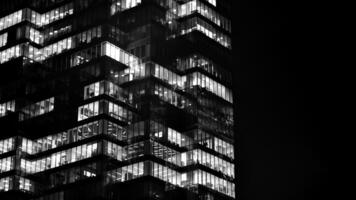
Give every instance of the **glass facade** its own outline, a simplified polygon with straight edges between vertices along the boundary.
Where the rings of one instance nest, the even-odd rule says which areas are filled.
[[[0,47],[4,46],[8,43],[7,42],[8,33],[3,33],[5,34],[1,34],[0,37]]]
[[[83,32],[68,38],[63,39],[57,42],[47,45],[42,48],[38,48],[26,43],[8,48],[4,50],[0,51],[0,55],[1,59],[0,63],[3,63],[15,58],[22,56],[28,57],[32,60],[39,62],[43,62],[50,57],[82,45],[88,43],[92,42],[93,39],[101,37],[101,27],[96,27]],[[43,38],[44,38],[43,34],[36,30],[30,27],[26,27],[23,33],[19,32],[19,38],[24,37],[30,39],[30,41],[40,44],[43,43]],[[48,33],[51,34],[51,32]]]
[[[10,177],[3,177],[5,178],[0,178],[0,192],[3,191],[8,191],[12,189],[13,187],[11,186],[13,186],[12,182],[13,184],[13,179]]]
[[[182,71],[186,71],[192,69],[201,69],[208,73],[208,74],[213,76],[221,81],[231,84],[232,82],[230,74],[227,70],[218,65],[210,59],[199,54],[193,54],[195,55],[190,55],[186,57],[177,59],[176,65],[178,70]]]
[[[152,141],[150,146],[152,155],[165,161],[171,163],[175,165],[180,166],[180,153],[177,151],[173,149],[159,143],[155,141]]]
[[[231,49],[231,41],[230,37],[226,34],[225,35],[222,31],[218,30],[210,24],[205,21],[199,17],[188,18],[184,23],[181,24],[180,30],[181,30],[179,34],[177,35],[182,35],[187,34],[195,30],[196,30],[202,33],[208,37],[214,40],[223,46],[228,48]]]
[[[188,186],[196,186],[199,184],[218,191],[234,198],[235,194],[234,184],[231,182],[218,177],[202,170],[196,170],[191,172],[185,173],[180,173],[175,170],[163,165],[150,161],[146,161],[137,163],[113,170],[109,171],[107,174],[107,183],[123,182],[138,178],[144,176],[152,176],[162,180],[171,184],[183,187]],[[152,169],[150,170],[144,170],[146,169]]]
[[[78,121],[79,121],[92,117],[97,116],[99,113],[99,101],[97,101],[79,107],[78,110]]]
[[[202,2],[198,0],[193,0],[181,5],[179,8],[178,15],[179,17],[183,17],[189,15],[196,12],[200,14],[214,23],[220,27],[221,27],[229,32],[231,32],[231,25],[230,20],[224,17],[213,9],[206,5]]]
[[[107,141],[105,141],[104,143],[105,151],[104,155],[105,154],[119,161],[130,160],[130,159],[139,157],[144,155],[144,142],[140,142],[132,144],[122,147],[120,145]]]
[[[7,115],[7,114],[9,111],[14,112],[15,110],[15,101],[13,100],[14,101],[3,102],[5,103],[0,103],[0,117]]]
[[[8,157],[0,159],[0,173],[12,170],[14,169],[14,158],[12,157]]]
[[[98,115],[101,114],[106,114],[116,119],[130,123],[132,123],[131,122],[133,118],[133,113],[129,110],[121,106],[111,102],[102,100],[101,101],[97,101],[83,105],[78,107],[78,121],[84,120]]]
[[[121,12],[128,9],[132,8],[140,4],[142,0],[111,0],[111,8],[110,12],[112,16],[113,15],[119,12]]]
[[[110,171],[107,174],[107,182],[111,183],[118,182],[123,182],[127,181],[144,176],[152,176],[157,178],[174,185],[182,186],[181,183],[181,174],[178,172],[166,166],[150,161],[146,161],[144,162],[135,163],[131,165],[130,165]],[[144,170],[146,169],[152,169],[150,170]]]
[[[80,166],[68,169],[60,170],[57,172],[49,175],[50,188],[54,188],[59,186],[68,184],[96,177],[97,171],[97,165],[96,163],[92,163],[90,164],[82,165]]]
[[[21,138],[21,150],[26,153],[32,155],[47,151],[56,148],[73,143],[86,139],[90,138],[103,133],[103,127],[104,121],[100,120],[101,121],[95,121],[84,124],[77,127],[72,128],[59,133],[36,139],[37,140],[32,140],[25,138]]]
[[[45,13],[41,14],[28,8],[22,9],[1,18],[0,19],[0,31],[8,28],[25,20],[30,22],[37,26],[44,26],[54,22],[67,16],[73,14],[73,3],[70,3],[54,9]]]
[[[21,159],[20,169],[24,172],[30,174],[41,172],[45,170],[47,170],[78,161],[89,158],[93,157],[93,156],[98,154],[98,143],[94,142],[96,143],[90,143],[82,145],[62,151],[54,153],[48,156],[35,160],[30,161],[25,159]]]
[[[229,88],[226,88],[225,86],[210,78],[205,75],[198,72],[193,72],[195,73],[190,74],[188,80],[190,80],[188,84],[191,88],[193,86],[198,86],[206,89],[216,95],[231,103],[233,103],[233,99],[232,92]]]
[[[134,179],[140,177],[144,176],[144,162],[138,162],[140,163],[135,163],[130,165],[124,166],[124,167],[109,171],[107,174],[107,180],[105,180],[109,183],[119,182],[123,182]]]
[[[21,111],[20,120],[24,120],[28,119],[53,111],[54,107],[54,97],[51,97],[51,98],[40,101],[33,104],[28,105],[21,109]]]
[[[160,123],[154,121],[150,121],[150,129],[149,134],[154,138],[160,140],[164,140],[170,143],[179,147],[187,147],[192,145],[193,143],[193,139],[190,137],[171,128]]]
[[[19,11],[12,13],[11,14],[4,17],[0,18],[0,31],[5,29],[18,23],[22,21],[23,19],[23,10],[19,10]]]
[[[201,164],[210,168],[217,171],[221,172],[226,175],[231,177],[234,178],[234,164],[227,161],[218,157],[208,153],[199,149],[194,149],[196,150],[189,151],[183,154],[182,155],[182,166],[185,166],[195,164]]]
[[[0,51],[0,63],[3,63],[8,61],[14,58],[21,57],[19,56],[23,55],[23,48],[26,46],[24,45],[18,45],[8,48],[5,50]]]
[[[205,131],[204,131],[200,129],[196,129],[198,130],[194,130],[194,141],[205,147],[206,147],[215,151],[230,158],[234,159],[234,148],[233,144],[213,136]]]
[[[182,185],[188,186],[200,184],[212,189],[228,195],[234,197],[235,197],[235,190],[234,183],[233,183],[222,178],[220,178],[210,173],[206,172],[202,170],[194,170],[196,171],[189,172],[183,175],[182,176]]]
[[[178,200],[188,196],[193,200],[211,199],[230,200],[235,198],[235,184],[234,119],[232,83],[231,65],[231,20],[225,8],[229,5],[229,1],[203,0],[52,0],[29,1],[16,7],[18,0],[11,6],[1,7],[0,22],[0,125],[4,131],[0,135],[0,199],[8,199],[8,195],[30,200],[119,199],[156,199],[157,195],[162,197],[173,196]],[[219,55],[212,55],[208,48],[214,48]]]
[[[156,95],[162,100],[181,109],[188,109],[193,106],[193,102],[191,101],[186,97],[174,91],[174,90],[167,87],[165,87],[159,84],[155,84],[154,87],[154,95]]]
[[[19,180],[19,190],[21,190],[31,192],[35,192],[34,182],[26,178],[20,177]]]
[[[15,139],[13,138],[10,138],[6,139],[0,140],[0,154],[3,154],[8,152],[14,150],[15,146]]]

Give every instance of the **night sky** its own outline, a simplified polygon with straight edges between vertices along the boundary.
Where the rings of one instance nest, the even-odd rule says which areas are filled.
[[[239,161],[238,166],[238,195],[241,200],[268,199],[298,200],[303,199],[322,199],[328,196],[327,179],[328,168],[325,150],[327,146],[326,142],[328,137],[324,131],[327,123],[328,113],[326,80],[322,62],[318,62],[319,54],[319,49],[326,47],[319,32],[321,21],[316,19],[313,9],[309,5],[304,5],[296,1],[278,2],[251,0],[234,2],[233,8],[237,8],[233,21],[233,47],[236,59],[234,75],[237,109],[237,152]]]

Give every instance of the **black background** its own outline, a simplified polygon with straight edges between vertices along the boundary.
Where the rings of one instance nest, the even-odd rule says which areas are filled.
[[[318,11],[310,2],[286,1],[269,1],[247,0],[245,1],[233,1],[233,7],[236,11],[233,17],[233,40],[234,58],[235,95],[237,128],[238,180],[238,190],[237,195],[241,200],[268,199],[284,199],[288,200],[301,199],[325,199],[328,195],[328,163],[326,159],[327,137],[324,128],[328,126],[327,120],[328,116],[327,91],[324,63],[320,62],[322,52],[326,46],[321,30],[323,20]]]

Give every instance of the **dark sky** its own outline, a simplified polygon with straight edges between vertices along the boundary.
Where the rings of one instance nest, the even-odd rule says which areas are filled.
[[[248,0],[246,1],[235,1],[233,6],[236,10],[233,22],[233,48],[237,57],[234,73],[237,97],[237,128],[238,136],[237,140],[239,157],[238,172],[239,196],[241,200],[267,199],[280,200],[322,199],[328,196],[327,189],[328,180],[327,176],[328,165],[326,152],[328,137],[324,131],[327,125],[328,112],[326,89],[326,80],[322,62],[318,61],[320,49],[326,47],[319,33],[321,22],[311,5],[304,5],[297,1],[271,1]]]

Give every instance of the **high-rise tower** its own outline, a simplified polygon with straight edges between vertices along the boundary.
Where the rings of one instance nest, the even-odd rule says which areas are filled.
[[[1,0],[0,5],[0,199],[66,200],[91,199],[104,199],[113,200],[126,199],[219,200],[235,198],[235,175],[231,46],[231,0]]]

